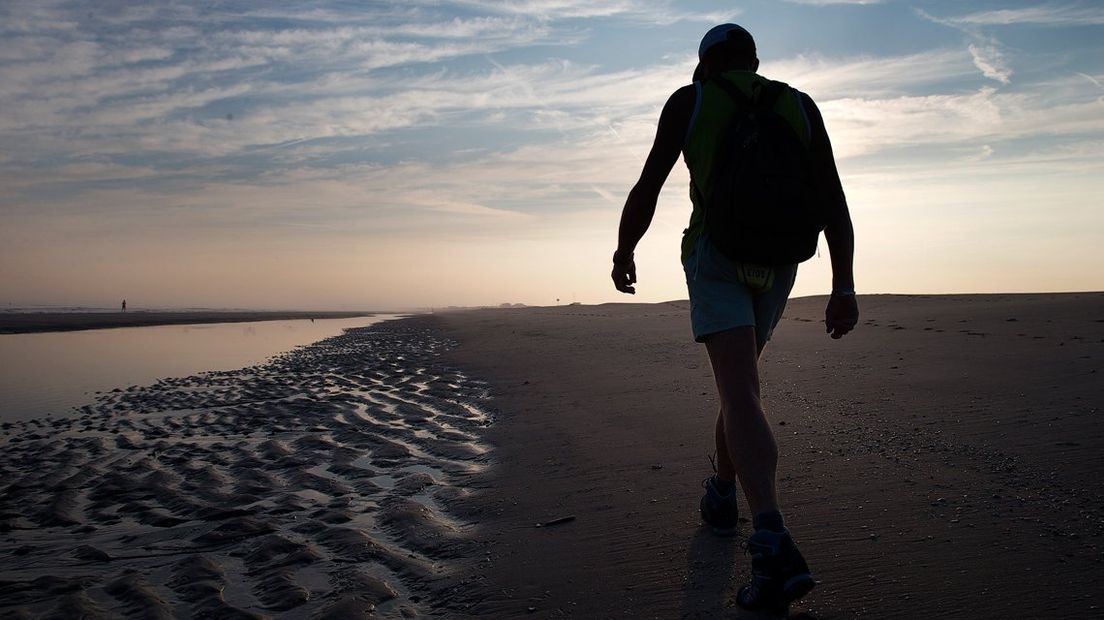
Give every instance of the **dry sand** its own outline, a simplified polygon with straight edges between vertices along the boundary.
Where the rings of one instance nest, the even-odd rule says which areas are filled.
[[[780,486],[788,521],[821,583],[792,613],[821,618],[1102,618],[1104,597],[1100,579],[1104,528],[1104,426],[1101,422],[1104,294],[874,297],[861,298],[863,319],[855,333],[833,342],[822,331],[823,297],[793,300],[763,359],[764,399],[781,448]],[[450,362],[490,381],[497,419],[486,435],[496,460],[479,493],[461,504],[487,550],[486,561],[471,567],[456,595],[475,617],[758,618],[733,606],[734,592],[747,575],[748,558],[740,548],[749,524],[735,541],[716,538],[698,522],[697,504],[708,468],[716,400],[704,348],[690,341],[686,301],[654,305],[618,305],[468,312],[416,320],[438,325],[462,344],[446,355]],[[571,515],[574,521],[542,529],[533,524]]]
[[[186,311],[170,312],[138,310],[126,312],[0,312],[0,334],[65,331],[143,326],[248,322],[278,320],[351,318],[370,315],[374,313],[356,312],[261,311]]]
[[[717,539],[698,519],[699,482],[707,475],[716,400],[704,349],[689,338],[686,303],[488,310],[419,317],[356,329],[253,368],[188,377],[106,394],[78,416],[0,426],[0,617],[356,618],[399,617],[761,618],[735,609],[732,597],[748,571],[742,539]],[[1104,294],[1011,296],[863,297],[860,329],[839,342],[828,339],[819,323],[824,299],[793,300],[763,360],[764,402],[781,447],[780,485],[788,520],[821,582],[792,617],[841,618],[1100,618],[1104,597],[1099,579],[1104,531],[1104,425],[1100,424]]]

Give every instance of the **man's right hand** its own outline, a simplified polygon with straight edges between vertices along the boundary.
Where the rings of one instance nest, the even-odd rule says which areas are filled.
[[[635,265],[634,260],[630,259],[626,262],[614,262],[613,268],[611,276],[618,291],[629,294],[635,294],[635,289],[632,285],[637,282]]]
[[[833,339],[838,339],[852,330],[857,324],[859,313],[856,296],[852,294],[832,294],[829,299],[825,313],[825,320],[826,330]]]

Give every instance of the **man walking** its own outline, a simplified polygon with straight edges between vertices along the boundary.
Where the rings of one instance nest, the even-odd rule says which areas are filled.
[[[806,94],[756,74],[759,65],[753,36],[740,26],[726,23],[712,28],[701,41],[695,82],[672,93],[661,114],[655,140],[637,183],[629,193],[622,215],[611,277],[618,290],[632,295],[637,278],[632,252],[652,221],[659,192],[681,152],[691,174],[692,215],[682,243],[682,257],[691,303],[691,323],[695,339],[706,345],[721,403],[715,430],[717,457],[715,474],[704,481],[705,493],[700,506],[702,519],[720,534],[733,534],[737,521],[737,479],[752,513],[754,533],[747,540],[752,559],[752,579],[738,592],[737,603],[748,609],[780,609],[809,592],[815,584],[809,569],[786,528],[776,494],[777,447],[761,406],[757,361],[783,311],[796,276],[796,263],[811,257],[822,228],[832,257],[833,287],[825,315],[826,331],[837,340],[857,325],[858,312],[853,279],[853,228],[820,111]]]

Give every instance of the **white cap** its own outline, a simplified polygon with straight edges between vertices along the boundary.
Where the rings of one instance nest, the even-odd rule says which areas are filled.
[[[756,50],[753,37],[747,30],[736,24],[726,23],[711,28],[705,35],[702,40],[698,50],[699,60],[704,60],[707,51],[715,45],[730,40],[738,41],[752,51]]]

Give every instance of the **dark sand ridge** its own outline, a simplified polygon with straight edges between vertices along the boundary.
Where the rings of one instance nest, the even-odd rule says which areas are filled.
[[[1100,420],[1104,381],[1104,293],[1056,295],[863,296],[860,328],[839,342],[822,333],[823,298],[793,299],[762,364],[764,400],[783,454],[779,482],[789,522],[821,581],[817,589],[794,611],[824,618],[1101,618],[1104,598],[1099,579],[1104,539],[1104,427]],[[748,571],[740,545],[750,527],[736,540],[717,539],[698,523],[699,481],[708,474],[715,401],[711,374],[703,347],[690,341],[686,301],[661,304],[490,310],[414,318],[411,323],[437,326],[461,343],[446,358],[491,383],[497,420],[487,433],[496,460],[482,491],[454,507],[475,522],[489,553],[464,576],[457,602],[475,616],[691,618],[764,617],[735,609],[733,595]],[[533,525],[570,514],[576,520],[545,529]]]
[[[29,333],[162,325],[199,324],[266,321],[277,320],[351,318],[377,314],[369,312],[256,311],[182,311],[178,312],[138,311],[125,312],[83,312],[61,313],[53,312],[0,313],[0,333]]]
[[[78,415],[1,424],[0,433],[0,617],[99,618],[253,618],[273,616],[299,618],[409,617],[447,602],[454,558],[478,555],[467,534],[468,526],[447,515],[440,504],[464,496],[468,482],[485,469],[486,455],[478,437],[489,420],[480,409],[486,391],[484,385],[440,364],[437,353],[449,344],[433,334],[388,324],[354,329],[251,368],[173,379],[106,393]]]

